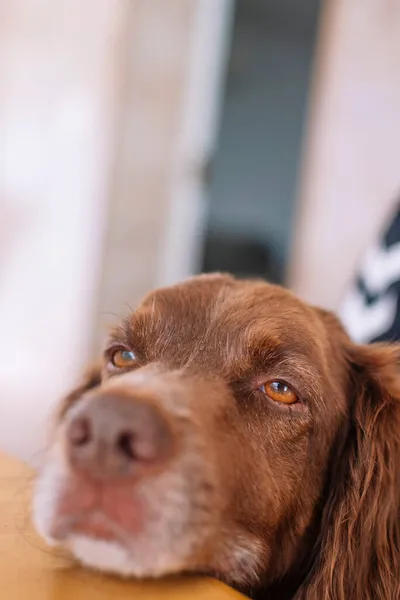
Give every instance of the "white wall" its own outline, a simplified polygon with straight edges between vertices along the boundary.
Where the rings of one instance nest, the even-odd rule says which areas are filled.
[[[0,41],[0,329],[0,447],[34,462],[43,443],[49,411],[61,392],[68,386],[86,359],[91,332],[93,303],[97,285],[105,203],[107,194],[115,100],[116,53],[125,2],[110,0],[59,0],[52,2],[41,0],[1,0]]]
[[[201,242],[205,194],[202,168],[212,150],[218,125],[219,101],[233,6],[232,0],[137,0],[130,6],[126,38],[126,67],[123,82],[122,104],[119,114],[115,172],[111,188],[112,201],[109,212],[109,225],[105,243],[103,275],[97,310],[95,349],[99,347],[110,324],[136,306],[149,289],[174,282],[192,273],[197,268],[199,249]]]
[[[196,209],[202,183],[195,169],[208,151],[215,130],[217,89],[223,62],[223,38],[232,0],[104,0],[0,0],[0,8],[6,12],[0,20],[0,301],[0,447],[34,462],[38,461],[51,410],[64,390],[69,388],[90,354],[97,353],[113,314],[128,310],[153,286],[187,274],[194,264],[194,245],[187,233],[197,225],[178,205],[188,190],[192,192],[186,199]],[[183,251],[193,256],[193,260],[183,261],[176,243],[178,237],[185,240]],[[213,71],[213,53],[221,55]]]
[[[310,113],[310,129],[305,148],[304,173],[296,229],[296,238],[293,246],[290,282],[296,292],[308,300],[334,309],[339,306],[346,283],[352,275],[362,252],[382,226],[400,191],[400,3],[389,0],[370,2],[349,2],[345,0],[326,0],[318,53],[313,100]]]

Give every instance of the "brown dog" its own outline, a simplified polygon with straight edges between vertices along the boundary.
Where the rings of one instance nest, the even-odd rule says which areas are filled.
[[[112,335],[100,364],[92,369],[83,383],[60,404],[53,444],[36,488],[35,513],[38,529],[44,536],[69,547],[83,563],[102,570],[143,577],[187,571],[211,574],[263,598],[307,600],[399,600],[400,594],[400,387],[398,374],[399,348],[395,346],[355,346],[332,314],[305,304],[286,290],[258,281],[238,281],[227,275],[198,276],[181,284],[152,293]]]

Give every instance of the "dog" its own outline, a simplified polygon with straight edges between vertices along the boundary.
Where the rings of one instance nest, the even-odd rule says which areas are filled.
[[[256,280],[239,280],[224,274],[200,275],[149,294],[138,308],[112,332],[101,359],[87,371],[81,383],[58,405],[52,439],[34,494],[34,518],[38,530],[49,542],[64,545],[85,566],[129,577],[149,578],[176,573],[199,573],[216,577],[254,597],[275,600],[398,600],[400,596],[400,416],[399,347],[395,345],[355,345],[333,314],[305,303],[284,288]]]

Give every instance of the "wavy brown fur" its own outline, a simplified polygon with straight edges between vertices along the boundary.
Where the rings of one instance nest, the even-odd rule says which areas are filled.
[[[320,546],[318,557],[310,575],[296,596],[296,600],[396,600],[400,598],[400,382],[398,369],[399,351],[397,347],[383,346],[360,347],[352,346],[349,358],[351,371],[350,388],[352,397],[350,430],[337,475],[331,483],[331,492],[324,511],[324,520],[319,542]]]

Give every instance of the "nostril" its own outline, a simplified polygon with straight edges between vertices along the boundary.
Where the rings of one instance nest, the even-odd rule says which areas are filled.
[[[90,442],[91,438],[91,429],[89,421],[87,418],[80,418],[73,421],[70,425],[68,435],[70,443],[74,446],[83,446]]]
[[[137,458],[134,447],[135,440],[133,434],[129,432],[125,432],[120,434],[117,440],[117,446],[119,450],[127,457],[132,460]]]

